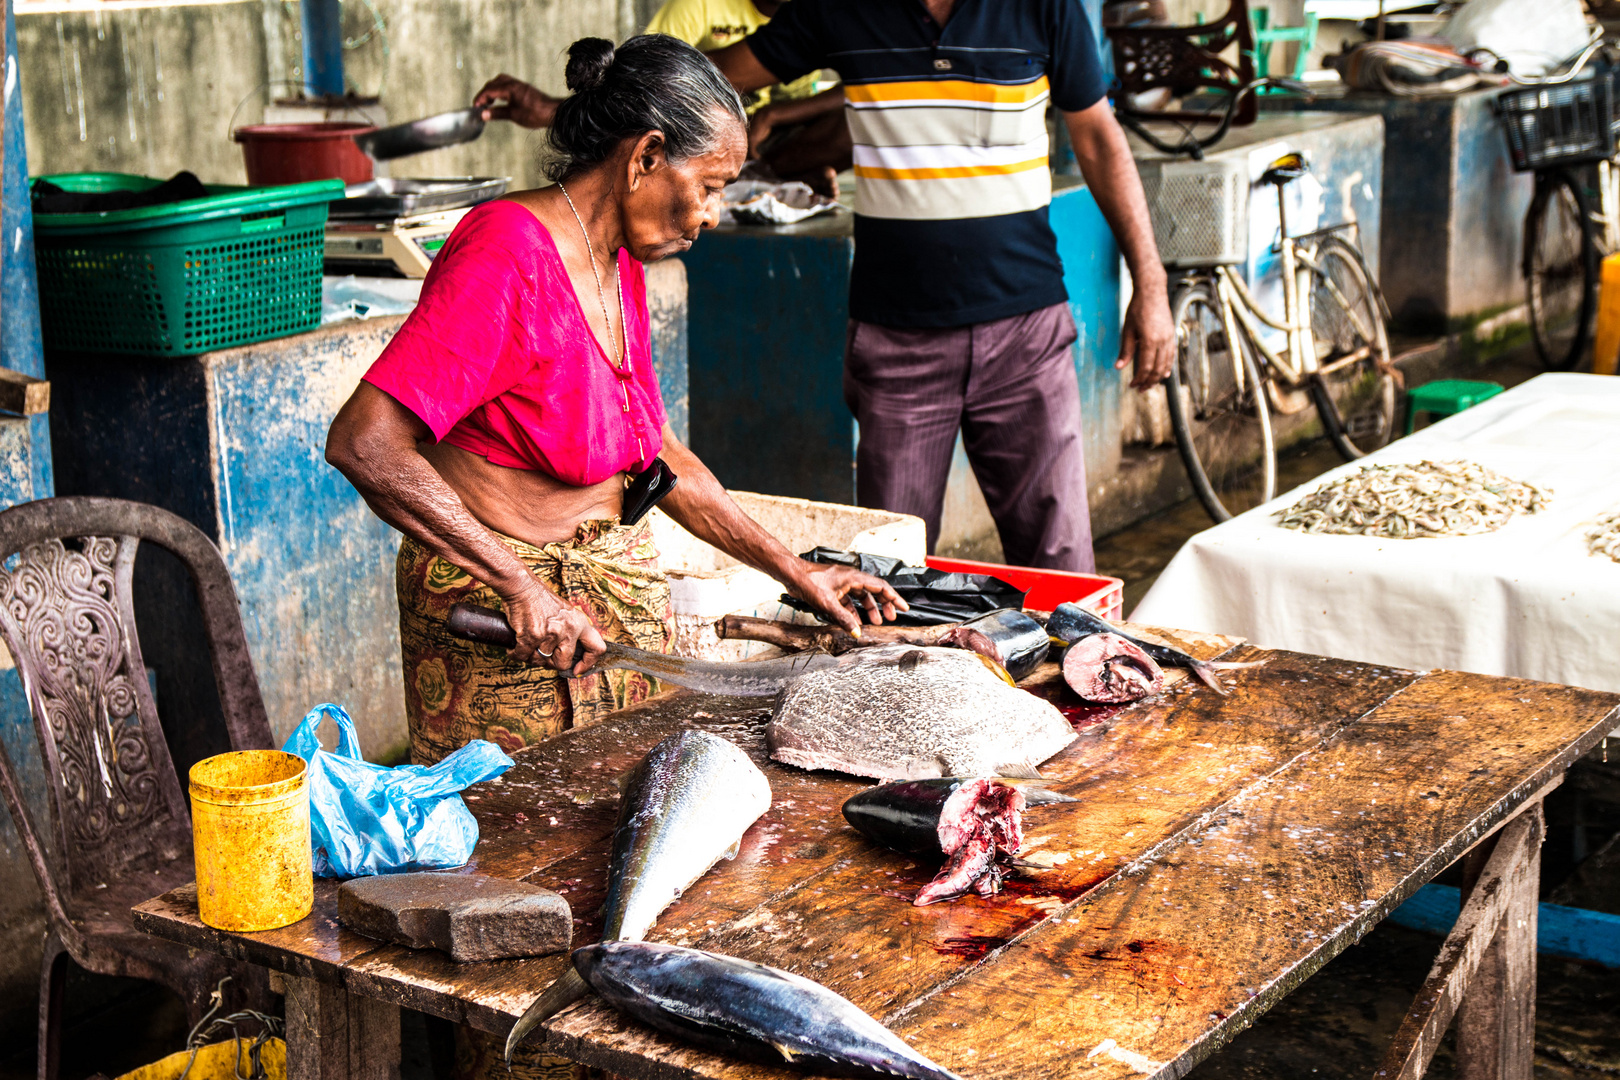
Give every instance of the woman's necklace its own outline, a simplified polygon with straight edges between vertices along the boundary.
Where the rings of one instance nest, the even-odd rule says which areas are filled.
[[[619,356],[611,365],[620,373],[628,371],[628,342],[621,274],[615,271],[616,289],[620,309],[622,346],[614,337],[599,269],[595,261],[593,248],[588,232],[566,188],[560,182],[556,185],[562,192],[584,236],[589,260],[597,286],[599,298],[610,342],[617,350]],[[621,379],[621,390],[623,394],[623,411],[628,419],[631,410],[628,383]],[[634,435],[638,450],[638,460],[645,460],[644,445],[638,432]]]
[[[594,258],[594,250],[587,230],[566,188],[560,182],[556,185],[562,192],[581,230],[586,243],[588,256],[597,288],[605,325],[608,331],[610,343],[618,353],[612,364],[621,371],[626,365],[627,338],[621,347],[620,340],[614,337],[600,273]],[[622,288],[622,278],[616,273],[616,286],[621,316],[621,339],[626,334],[625,325],[625,313]]]

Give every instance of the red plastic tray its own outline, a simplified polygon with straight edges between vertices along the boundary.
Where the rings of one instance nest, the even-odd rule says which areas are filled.
[[[928,567],[945,571],[989,575],[1027,592],[1025,607],[1040,611],[1052,611],[1059,603],[1072,602],[1108,620],[1122,620],[1123,580],[1110,576],[1012,566],[968,560],[928,557],[925,563]]]

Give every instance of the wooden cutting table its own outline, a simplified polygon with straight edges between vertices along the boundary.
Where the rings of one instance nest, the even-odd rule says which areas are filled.
[[[1568,687],[1447,672],[1415,672],[1181,637],[1199,655],[1267,661],[1262,668],[1231,673],[1229,698],[1185,682],[1149,704],[1074,712],[1080,738],[1042,771],[1077,802],[1027,812],[1027,858],[1050,869],[1019,872],[1001,895],[915,909],[908,900],[935,869],[870,844],[844,824],[838,808],[863,782],[767,763],[762,737],[770,701],[670,693],[517,755],[518,767],[467,794],[483,834],[469,871],[528,881],[562,891],[576,913],[576,945],[596,940],[619,776],[666,734],[693,725],[737,741],[768,773],[775,803],[745,837],[738,858],[711,871],[659,920],[652,939],[712,949],[789,969],[824,983],[879,1018],[938,1063],[972,1080],[996,1078],[1180,1076],[1302,982],[1444,868],[1466,855],[1469,900],[1379,1077],[1418,1076],[1459,1005],[1459,1076],[1529,1078],[1532,1041],[1540,798],[1616,724],[1618,696]],[[400,1005],[501,1034],[565,966],[565,956],[459,965],[443,955],[374,942],[338,927],[334,883],[317,882],[314,914],[284,930],[234,935],[202,926],[191,887],[138,906],[137,927],[184,944],[263,964],[285,976],[290,1074],[300,1080],[397,1076]],[[654,1033],[591,998],[545,1024],[550,1050],[628,1077],[787,1077],[794,1073],[725,1059]],[[1049,664],[1027,683],[1064,704],[1074,704]]]

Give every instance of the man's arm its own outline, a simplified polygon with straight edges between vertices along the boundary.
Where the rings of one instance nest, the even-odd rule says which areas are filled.
[[[748,153],[750,158],[758,158],[760,146],[776,127],[806,123],[824,115],[842,110],[846,104],[841,84],[807,98],[770,103],[756,110],[750,120]]]
[[[1132,278],[1133,294],[1124,319],[1118,368],[1136,363],[1132,387],[1144,391],[1167,377],[1175,358],[1175,332],[1168,305],[1167,277],[1157,251],[1145,197],[1130,148],[1106,97],[1081,112],[1062,112],[1083,177],[1113,231]]]
[[[744,94],[770,86],[781,81],[758,60],[748,43],[744,40],[728,47],[707,54],[738,92]]]

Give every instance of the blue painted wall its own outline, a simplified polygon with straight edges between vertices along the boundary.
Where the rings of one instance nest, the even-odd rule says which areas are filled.
[[[850,504],[854,501],[853,420],[842,399],[842,378],[849,272],[853,249],[851,216],[842,214],[779,229],[726,225],[701,237],[683,257],[688,281],[691,447],[728,488]]]
[[[1111,475],[1118,470],[1121,451],[1121,375],[1114,365],[1119,353],[1122,312],[1120,306],[1121,274],[1119,249],[1091,191],[1083,186],[1063,184],[1066,178],[1056,178],[1050,217],[1064,268],[1064,280],[1078,333],[1074,356],[1081,394],[1085,457],[1090,480]]]
[[[0,176],[0,366],[36,376],[44,375],[33,245],[33,227],[27,192],[28,173],[15,27],[10,3],[5,4],[4,67],[0,74],[0,106],[4,111],[4,166]],[[36,884],[8,815],[0,815],[0,982],[0,1045],[10,1045],[15,1037],[29,1038],[32,1028],[32,987],[36,985],[43,918]],[[0,508],[54,494],[47,418],[0,417]],[[46,779],[19,675],[7,655],[0,667],[0,737],[38,821],[47,813]]]

